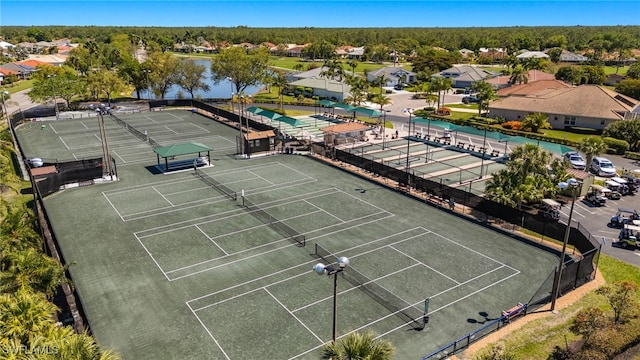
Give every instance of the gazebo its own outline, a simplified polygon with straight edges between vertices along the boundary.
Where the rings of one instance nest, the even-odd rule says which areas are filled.
[[[170,164],[174,166],[174,170],[191,166],[192,162],[190,160],[174,162],[171,163],[167,160],[183,155],[198,154],[198,158],[202,157],[202,153],[206,152],[207,164],[210,164],[210,152],[212,149],[200,143],[183,143],[179,144],[175,144],[168,146],[154,148],[154,151],[157,155],[157,163],[159,168],[161,167],[160,158],[164,158],[164,172],[170,172]]]

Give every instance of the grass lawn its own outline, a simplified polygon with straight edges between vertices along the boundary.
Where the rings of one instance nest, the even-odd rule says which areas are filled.
[[[11,94],[27,89],[32,88],[34,80],[30,79],[28,80],[22,80],[12,84],[3,85],[2,87]]]
[[[601,137],[598,135],[593,135],[581,134],[573,133],[561,130],[548,129],[544,129],[543,132],[546,137],[565,140],[573,142],[579,142],[586,138],[591,137]]]
[[[444,107],[452,108],[471,109],[478,110],[478,104],[460,104],[454,103],[456,104],[445,104]]]
[[[504,344],[506,349],[517,359],[546,360],[556,346],[565,347],[565,340],[569,342],[579,338],[568,330],[572,319],[579,310],[589,307],[596,307],[604,310],[607,314],[611,315],[613,311],[604,297],[591,292],[570,306],[559,311],[558,316],[547,316],[531,322],[521,329],[508,335],[499,342]],[[612,258],[602,254],[599,263],[599,269],[607,283],[623,280],[628,280],[640,284],[640,269],[634,266]],[[635,297],[636,301],[640,300],[640,293],[636,292]]]

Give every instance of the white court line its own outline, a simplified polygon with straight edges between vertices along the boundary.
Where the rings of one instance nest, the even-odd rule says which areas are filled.
[[[346,222],[342,219],[336,216],[316,205],[311,203],[306,199],[302,199],[302,201],[312,207],[314,207],[318,209],[324,213],[340,221],[340,223],[344,223]]]
[[[170,207],[174,207],[175,205],[168,199],[159,191],[155,188],[155,186],[150,187],[157,193],[166,201],[172,206]]]
[[[115,150],[110,151],[117,156],[123,163],[124,163],[128,162],[122,158]]]
[[[266,292],[284,309],[297,321],[305,328],[322,344],[324,344],[324,341],[316,334],[302,321],[294,314],[278,299],[266,288],[262,289]]]
[[[265,275],[223,289],[207,294],[201,296],[190,300],[187,302],[198,301],[207,297],[219,294],[223,292],[231,290],[235,288],[242,287],[252,283],[269,277],[278,274],[309,264],[318,262],[317,258],[303,263],[287,268]],[[396,234],[388,235],[370,242],[373,243],[408,232],[422,228],[412,228],[414,229],[409,229]],[[356,246],[342,251],[347,251],[355,249],[359,247],[368,245],[371,243],[365,243],[365,244]],[[425,234],[424,232],[416,236],[421,236]],[[291,277],[288,277],[282,281],[284,281]],[[262,255],[261,253],[256,255]],[[415,237],[414,235],[413,237],[407,239]]]
[[[459,285],[461,283],[456,280],[441,272],[426,264],[421,261],[420,261],[400,250],[396,248],[391,245],[389,245],[390,248],[407,257],[414,261],[418,262],[418,263],[442,276]]]
[[[180,134],[167,126],[164,126],[164,128],[165,128],[171,132],[172,132],[177,135],[181,135]]]
[[[121,218],[121,221],[125,222],[124,218],[123,217],[119,212],[112,202],[110,200],[106,194],[104,193],[106,192],[102,192],[103,195],[107,201],[113,209],[117,215]],[[134,234],[135,236],[135,233]]]
[[[217,247],[226,255],[230,255],[221,247],[207,234],[197,225],[194,225],[194,227],[198,230],[206,237]]]
[[[276,251],[280,251],[282,248],[299,245],[291,243],[285,246],[260,253],[255,254],[211,267],[188,274],[173,278],[169,281],[173,281],[210,271],[232,264],[240,262],[267,254]],[[363,223],[362,223],[332,232],[325,234],[328,235],[332,235],[332,234],[366,225],[370,223],[381,221],[389,217],[395,216],[391,213],[390,216],[379,218]],[[285,241],[291,241],[288,239],[283,239],[259,246],[261,247],[268,246]],[[307,237],[306,241],[324,237],[325,233],[316,237]],[[259,247],[255,247],[232,254],[235,255],[253,250]],[[219,259],[211,259],[201,262],[199,265],[210,262],[216,261]]]
[[[190,306],[188,302],[186,302],[186,304],[189,308],[189,309],[208,334],[218,347],[225,357],[226,359],[230,360],[230,358],[228,355],[221,346],[220,344],[203,322]]]
[[[52,124],[49,124],[49,127],[53,130],[54,134],[58,135],[58,133],[55,128],[54,128]]]
[[[260,179],[263,180],[271,185],[275,185],[274,183],[257,174],[250,170],[246,171],[255,177]]]
[[[71,150],[69,146],[65,143],[61,136],[58,136],[60,140],[66,148],[67,150]]]
[[[134,235],[140,244],[147,253],[151,259],[156,265],[160,270],[164,276],[168,281],[170,281],[169,277],[167,275],[163,270],[162,268],[156,260],[155,258],[139,238],[134,234]]]
[[[191,123],[189,123],[193,126],[207,133],[209,133],[211,132],[207,129],[201,127],[195,124]]]
[[[83,123],[85,122],[80,121],[80,122],[87,130],[91,130],[90,129],[86,124]]]

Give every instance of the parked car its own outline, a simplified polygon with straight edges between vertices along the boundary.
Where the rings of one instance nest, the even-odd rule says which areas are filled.
[[[474,103],[478,103],[479,101],[479,99],[477,97],[473,96],[466,96],[462,98],[462,102],[465,104]]]
[[[579,153],[575,152],[568,152],[563,155],[564,161],[568,162],[572,169],[585,170],[586,168],[586,163],[584,159]]]
[[[402,90],[404,89],[406,85],[404,84],[396,84],[394,87],[395,90]]]
[[[591,162],[590,168],[595,174],[599,176],[612,177],[617,175],[615,166],[611,161],[603,157],[594,157]]]

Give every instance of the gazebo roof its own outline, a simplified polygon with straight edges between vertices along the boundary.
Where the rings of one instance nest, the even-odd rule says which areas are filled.
[[[184,155],[202,152],[214,150],[200,143],[182,143],[180,144],[175,144],[168,146],[155,148],[153,151],[162,157],[168,157]]]

